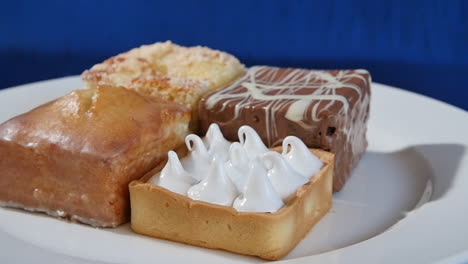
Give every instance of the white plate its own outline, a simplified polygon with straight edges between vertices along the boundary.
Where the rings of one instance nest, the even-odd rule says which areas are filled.
[[[454,107],[422,96],[379,84],[374,84],[368,135],[370,144],[367,152],[345,188],[334,196],[334,207],[314,228],[308,235],[284,260],[291,263],[425,263],[439,261],[457,261],[468,260],[468,162],[468,113]],[[256,258],[243,256],[221,251],[204,249],[145,237],[132,233],[128,225],[113,229],[98,229],[19,210],[0,208],[0,262],[97,263],[101,262],[112,263],[179,262],[228,263],[261,262]],[[0,122],[82,86],[79,77],[69,77],[21,86],[0,92]]]

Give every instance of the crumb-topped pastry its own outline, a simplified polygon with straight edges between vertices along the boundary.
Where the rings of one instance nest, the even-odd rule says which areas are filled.
[[[95,87],[99,85],[119,86],[135,90],[141,93],[162,98],[166,100],[184,104],[192,108],[196,119],[197,103],[199,98],[207,92],[221,88],[229,84],[239,77],[244,74],[244,68],[237,58],[227,53],[199,46],[193,47],[183,47],[167,41],[149,45],[145,45],[120,54],[94,66],[82,74],[82,78],[86,83],[88,87]]]
[[[4,206],[18,207],[33,211],[38,211],[101,227],[114,227],[128,220],[129,214],[128,183],[140,177],[164,159],[168,150],[178,147],[188,132],[190,113],[188,108],[181,105],[143,96],[133,91],[116,87],[101,86],[94,89],[76,90],[60,98],[14,118],[0,125],[0,204]]]
[[[235,140],[237,136],[236,132],[242,125],[249,125],[257,131],[266,145],[270,147],[279,145],[286,136],[294,135],[302,139],[307,146],[313,148],[320,148],[335,153],[334,191],[339,191],[344,185],[352,170],[356,166],[367,147],[366,133],[369,111],[371,78],[369,73],[365,70],[311,70],[262,66],[255,66],[248,69],[247,73],[230,86],[206,95],[201,99],[199,107],[199,116],[201,133],[205,132],[211,123],[217,123],[228,140]]]
[[[292,136],[285,138],[283,146],[272,150],[265,147],[253,129],[246,126],[239,129],[239,142],[229,143],[222,136],[215,124],[210,126],[207,136],[203,140],[195,135],[187,135],[186,142],[189,153],[185,156],[186,150],[172,151],[168,152],[168,160],[147,174],[140,180],[133,181],[130,186],[132,216],[131,225],[135,232],[150,236],[208,248],[222,249],[238,253],[252,255],[271,260],[279,259],[288,254],[305,236],[308,232],[328,211],[332,203],[333,154],[322,150],[308,149],[299,138]]]

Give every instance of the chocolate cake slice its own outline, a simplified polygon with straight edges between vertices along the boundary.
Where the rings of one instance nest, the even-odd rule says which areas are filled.
[[[200,126],[204,135],[211,123],[218,123],[226,138],[233,141],[237,139],[237,130],[243,125],[248,125],[254,128],[268,147],[278,146],[286,136],[294,135],[302,139],[309,148],[320,148],[335,153],[335,161],[333,190],[338,191],[343,187],[353,168],[357,165],[367,146],[366,134],[369,111],[371,76],[366,70],[311,70],[262,66],[256,66],[250,68],[246,74],[231,85],[223,89],[204,96],[200,102],[199,107]]]

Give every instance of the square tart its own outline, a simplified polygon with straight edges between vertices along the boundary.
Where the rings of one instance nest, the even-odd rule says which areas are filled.
[[[310,149],[324,164],[320,171],[306,184],[300,187],[285,203],[284,207],[274,213],[261,213],[239,212],[233,208],[191,199],[155,185],[146,182],[164,167],[165,161],[141,178],[130,183],[131,217],[131,228],[137,233],[149,236],[212,249],[220,249],[242,254],[257,256],[269,260],[277,260],[287,255],[307,234],[316,223],[328,212],[332,204],[332,192],[334,157],[332,153],[317,149]],[[187,151],[183,149],[178,151],[179,156],[183,157]],[[282,148],[278,147],[271,150],[281,152]]]

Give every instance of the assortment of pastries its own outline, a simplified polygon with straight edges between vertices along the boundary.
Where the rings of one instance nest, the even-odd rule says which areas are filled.
[[[341,189],[367,147],[366,133],[370,98],[370,74],[364,70],[312,70],[255,66],[246,69],[233,55],[203,47],[182,47],[168,41],[140,47],[118,55],[94,66],[82,74],[85,87],[11,119],[0,125],[0,205],[45,213],[98,227],[115,227],[131,219],[131,227],[137,233],[203,247],[221,249],[268,259],[278,259],[288,254],[331,207],[332,193]]]

